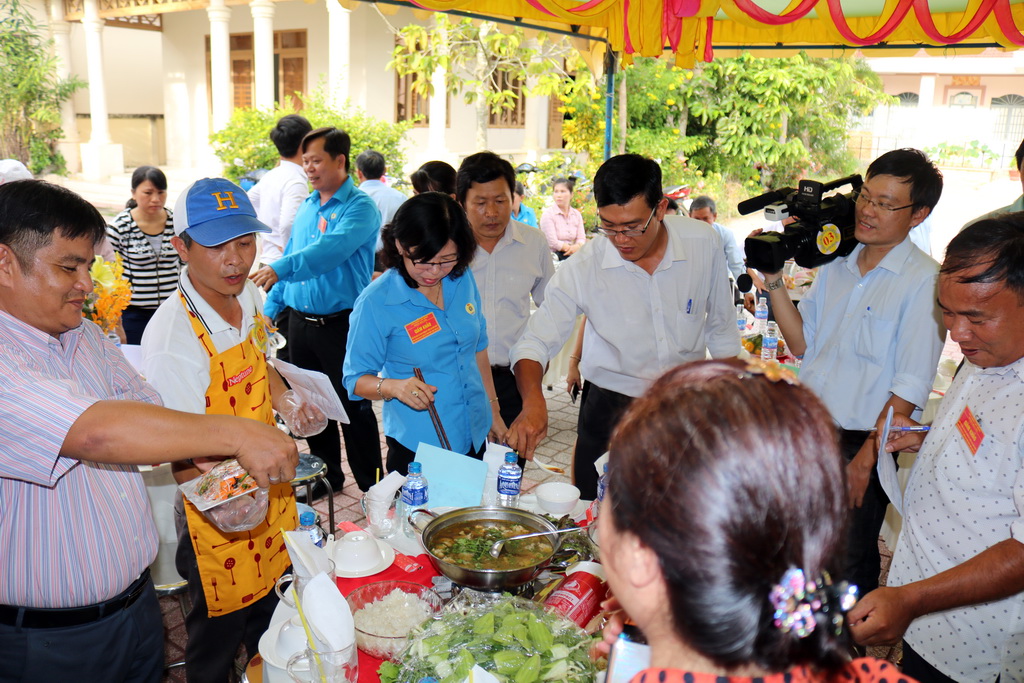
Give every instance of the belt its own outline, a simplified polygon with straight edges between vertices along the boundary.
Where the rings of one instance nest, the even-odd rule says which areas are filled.
[[[348,313],[348,310],[343,311],[323,316],[312,315],[296,311],[292,309],[299,318],[308,324],[318,327],[323,327],[330,321],[334,319],[339,318]]]
[[[492,372],[499,372],[504,373],[506,372],[511,374],[512,370],[510,365],[504,365],[496,364],[491,366]]]
[[[0,605],[0,624],[10,626],[39,629],[72,627],[94,622],[128,608],[137,601],[150,581],[150,571],[148,567],[127,589],[117,596],[105,602],[87,606],[71,608],[49,608],[45,609]]]

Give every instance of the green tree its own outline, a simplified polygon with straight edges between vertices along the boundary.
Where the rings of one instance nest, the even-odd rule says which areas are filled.
[[[433,27],[411,24],[397,31],[401,39],[394,49],[388,68],[395,70],[400,76],[415,74],[414,87],[421,95],[430,96],[433,89],[431,78],[436,69],[444,69],[446,87],[451,94],[461,94],[467,103],[476,104],[476,144],[478,149],[487,149],[487,130],[489,114],[515,108],[520,95],[508,86],[514,82],[521,82],[526,95],[544,95],[557,93],[567,77],[563,61],[575,53],[565,40],[551,40],[545,33],[539,33],[534,40],[528,40],[520,28],[504,34],[494,22],[474,22],[468,19],[454,21],[445,14],[436,14]]]
[[[45,39],[41,30],[34,19],[18,0],[0,0],[0,157],[22,160],[35,175],[49,170],[58,173],[66,173],[65,161],[55,146],[63,134],[60,125],[60,107],[84,83],[75,77],[61,79],[57,77],[57,61],[51,52],[52,41]]]
[[[371,116],[361,109],[348,103],[340,108],[333,106],[324,92],[319,90],[309,95],[299,95],[305,107],[298,112],[290,108],[277,107],[273,110],[239,108],[234,111],[228,125],[209,137],[215,153],[224,165],[224,172],[227,177],[237,182],[240,177],[253,170],[273,168],[277,163],[279,154],[267,135],[278,119],[288,114],[298,113],[307,118],[313,127],[334,126],[347,132],[351,138],[351,163],[360,151],[372,149],[382,152],[390,169],[402,169],[406,161],[401,145],[412,122],[388,123]]]

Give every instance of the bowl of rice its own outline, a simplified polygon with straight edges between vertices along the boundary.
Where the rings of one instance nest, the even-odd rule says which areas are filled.
[[[357,588],[347,598],[354,619],[357,648],[370,656],[397,662],[408,641],[408,635],[413,629],[432,617],[442,608],[444,602],[431,588],[408,581],[389,580],[371,583]]]

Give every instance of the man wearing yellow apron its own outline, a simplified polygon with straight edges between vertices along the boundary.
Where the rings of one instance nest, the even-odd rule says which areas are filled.
[[[256,232],[270,232],[258,219],[244,191],[225,179],[204,179],[191,184],[175,205],[175,236],[172,241],[186,266],[180,275],[179,293],[162,303],[143,336],[144,373],[169,407],[190,412],[235,415],[274,424],[273,400],[287,389],[277,372],[266,361],[268,330],[257,288],[246,279],[257,253]],[[266,630],[277,601],[273,585],[291,564],[280,531],[297,527],[295,499],[289,483],[272,481],[266,519],[250,531],[224,533],[186,500],[179,499],[176,510],[179,535],[177,562],[179,572],[188,579],[193,607],[187,618],[186,674],[190,683],[228,681],[239,644],[244,642],[249,656],[256,655],[260,635]],[[200,475],[215,462],[175,463],[175,477],[180,483]]]

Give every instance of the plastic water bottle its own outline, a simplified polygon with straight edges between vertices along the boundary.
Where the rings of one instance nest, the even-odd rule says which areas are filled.
[[[498,505],[508,507],[518,507],[522,478],[522,469],[518,466],[516,454],[511,452],[506,454],[504,463],[498,471]]]
[[[408,474],[405,482],[402,487],[401,494],[396,510],[396,514],[401,521],[401,525],[404,533],[412,533],[407,517],[418,509],[426,508],[429,500],[428,482],[422,473],[422,463],[413,462],[408,465]]]
[[[741,336],[746,333],[746,313],[743,304],[736,304],[736,319],[738,330]]]
[[[762,338],[762,344],[761,359],[767,361],[777,361],[778,340],[779,341],[777,324],[773,321],[767,323],[766,330]]]
[[[755,327],[754,332],[757,334],[764,334],[766,330],[766,325],[768,321],[768,311],[769,313],[767,298],[762,296],[758,298],[758,302],[755,308]]]
[[[599,502],[603,501],[606,492],[608,477],[608,464],[604,463],[603,472],[597,483],[597,495],[596,500]]]
[[[326,539],[324,532],[316,525],[314,512],[306,510],[300,516],[299,521],[300,525],[299,530],[307,533],[310,537],[313,543],[318,547],[324,547]]]

